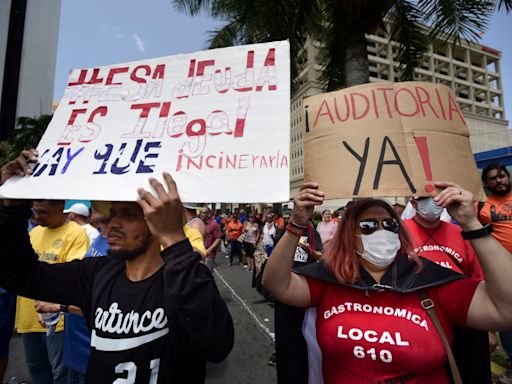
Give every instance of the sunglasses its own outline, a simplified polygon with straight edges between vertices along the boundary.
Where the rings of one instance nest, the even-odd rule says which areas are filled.
[[[399,233],[400,225],[398,221],[394,218],[389,218],[379,219],[369,218],[360,221],[359,226],[361,233],[365,235],[369,235],[373,233],[381,228],[389,231],[395,233]]]

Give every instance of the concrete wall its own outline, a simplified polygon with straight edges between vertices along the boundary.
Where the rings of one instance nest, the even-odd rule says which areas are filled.
[[[464,117],[470,133],[470,140],[473,153],[477,153],[507,146],[512,145],[512,143],[509,139],[508,121],[489,118],[479,115],[463,112]]]

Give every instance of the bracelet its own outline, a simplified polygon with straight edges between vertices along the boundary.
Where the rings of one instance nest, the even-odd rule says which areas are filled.
[[[294,227],[305,231],[307,228],[307,226],[300,225],[294,222],[290,219],[288,223],[288,225],[290,225]]]
[[[68,305],[62,304],[60,304],[60,312],[65,313],[67,313],[69,308],[68,309]]]
[[[476,239],[488,236],[489,235],[493,232],[493,228],[491,224],[487,224],[484,226],[476,230],[470,231],[461,231],[461,236],[462,234],[463,239],[468,240]]]
[[[286,227],[286,231],[294,235],[299,238],[304,235],[305,232],[300,233],[293,228],[289,223]]]

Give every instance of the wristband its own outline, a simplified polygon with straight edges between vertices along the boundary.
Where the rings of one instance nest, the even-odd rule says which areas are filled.
[[[301,233],[300,233],[293,227],[289,224],[286,227],[286,231],[294,235],[299,238],[304,235],[305,231],[304,231]]]
[[[307,226],[300,225],[294,222],[290,219],[288,223],[288,225],[290,225],[294,227],[305,231],[307,228]]]
[[[60,312],[67,313],[68,311],[68,305],[62,304],[60,304]]]
[[[479,229],[471,231],[461,231],[461,236],[462,234],[463,239],[468,240],[476,239],[488,236],[489,235],[493,232],[493,228],[491,224],[486,224],[486,225]]]

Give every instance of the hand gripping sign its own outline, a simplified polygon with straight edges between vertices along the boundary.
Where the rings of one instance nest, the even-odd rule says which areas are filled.
[[[1,196],[11,198],[32,198],[136,201],[136,187],[150,188],[148,181],[149,176],[161,179],[162,171],[169,171],[176,181],[183,201],[208,202],[276,202],[289,200],[289,174],[290,80],[289,43],[282,41],[205,51],[109,66],[71,71],[66,89],[52,120],[38,147],[39,159],[30,177],[10,179],[0,190]]]
[[[419,82],[367,84],[304,99],[305,129],[305,180],[318,182],[328,198],[414,196],[436,195],[434,181],[452,181],[471,191],[476,195],[481,195],[482,190],[469,140],[469,132],[461,112],[450,89],[443,85]]]

